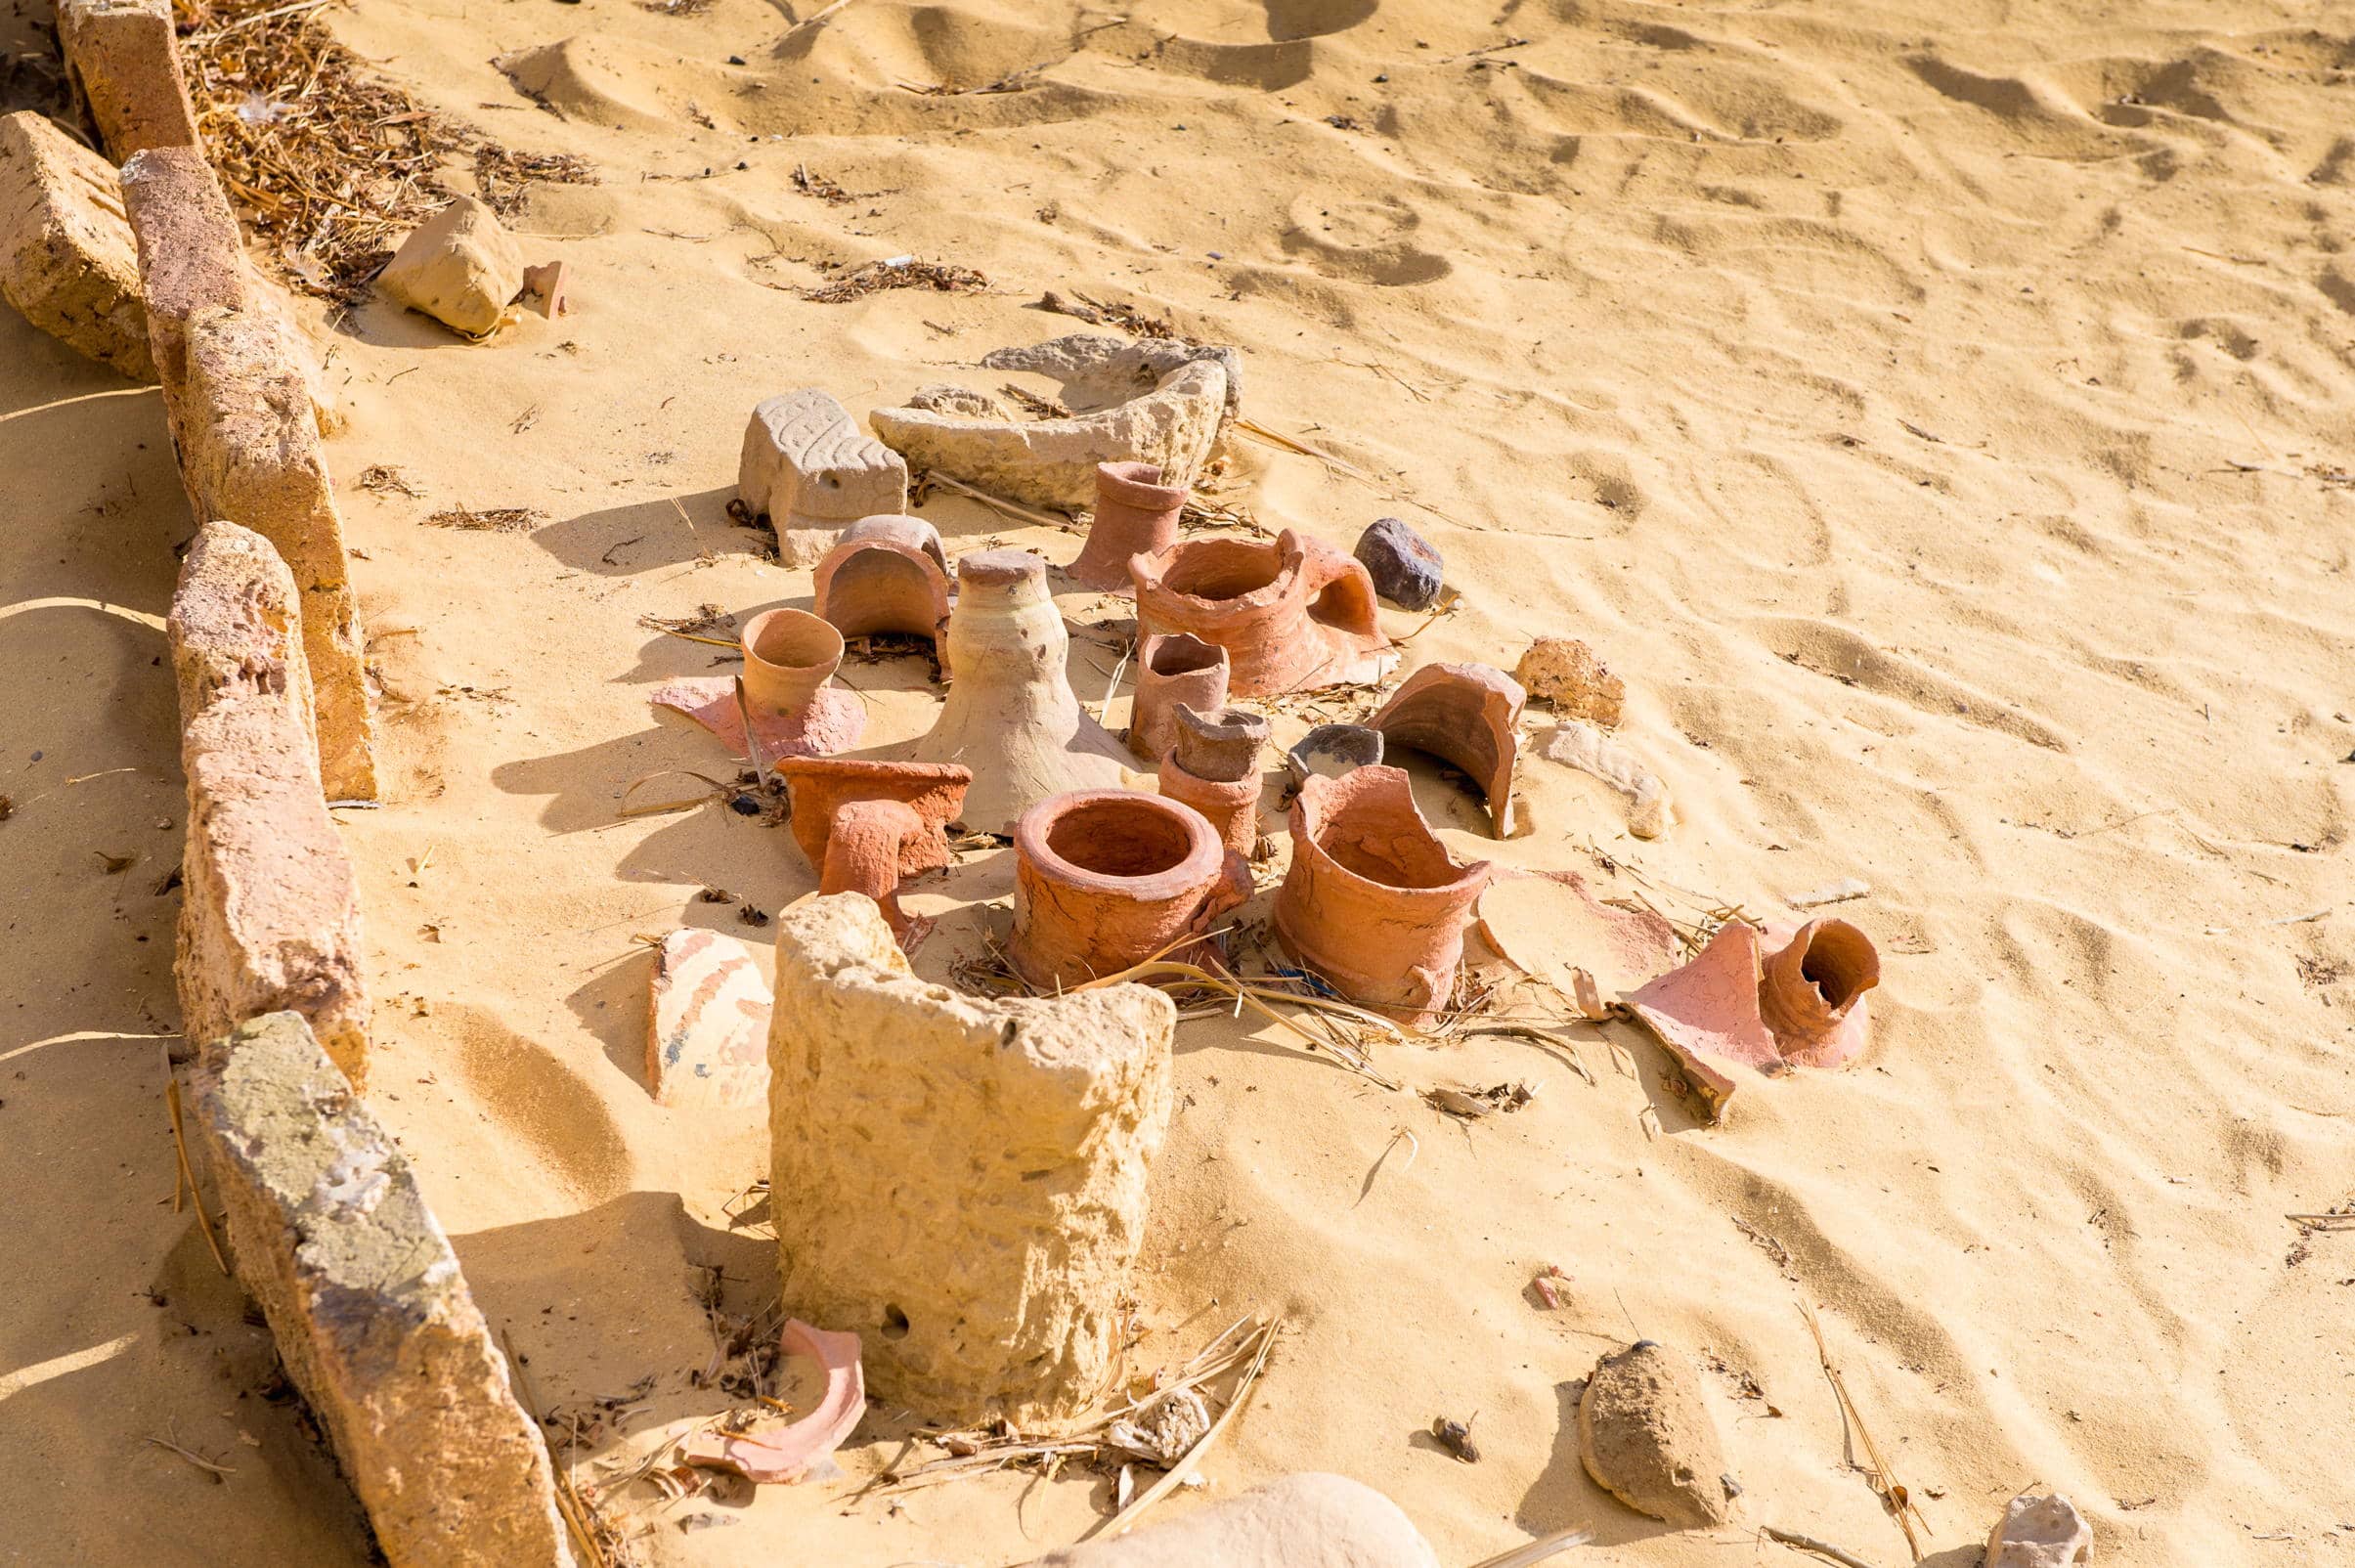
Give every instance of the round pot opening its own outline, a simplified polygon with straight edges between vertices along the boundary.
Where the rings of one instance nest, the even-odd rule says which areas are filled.
[[[1238,598],[1275,583],[1283,571],[1282,555],[1275,547],[1239,541],[1214,540],[1199,542],[1183,549],[1163,580],[1163,586],[1177,592],[1208,600]]]
[[[1828,923],[1816,928],[1810,936],[1809,947],[1802,961],[1801,973],[1815,988],[1829,1009],[1838,1011],[1875,983],[1878,978],[1877,953],[1862,933],[1842,923]]]
[[[1320,846],[1343,868],[1372,882],[1398,889],[1422,890],[1451,886],[1464,871],[1450,861],[1445,849],[1402,813],[1360,806],[1361,821],[1331,824],[1319,839]]]
[[[1046,835],[1047,848],[1065,862],[1081,870],[1112,877],[1140,878],[1165,872],[1182,864],[1195,849],[1194,837],[1185,821],[1174,812],[1140,804],[1146,797],[1135,801],[1098,801],[1075,806],[1057,819]]]
[[[1170,676],[1220,667],[1226,657],[1220,648],[1186,634],[1177,634],[1160,638],[1148,662],[1150,670],[1156,675]]]
[[[845,650],[840,632],[825,621],[800,610],[770,611],[759,617],[745,630],[744,642],[749,657],[776,669],[807,670],[839,662]]]

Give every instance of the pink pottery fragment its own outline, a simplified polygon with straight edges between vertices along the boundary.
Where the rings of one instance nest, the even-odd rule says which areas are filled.
[[[1248,898],[1252,884],[1243,856],[1227,849],[1201,813],[1158,796],[1124,790],[1083,790],[1051,797],[1026,810],[1015,828],[1017,880],[1011,959],[1025,980],[1042,989],[1074,986],[1161,954],[1182,959],[1192,945],[1185,938],[1205,936],[1218,916]]]
[[[788,760],[777,766],[791,794],[791,831],[806,855],[821,874],[820,893],[858,892],[876,899],[903,952],[911,950],[931,929],[932,921],[904,914],[895,896],[900,880],[947,865],[951,855],[944,828],[960,814],[973,774],[961,765],[816,758]]]
[[[841,632],[815,615],[793,609],[774,609],[754,617],[742,628],[744,708],[749,709],[763,760],[832,754],[856,746],[865,724],[865,709],[853,692],[829,684],[845,654]],[[734,750],[749,756],[735,689],[737,676],[684,678],[658,686],[648,698],[656,708],[680,713]]]
[[[1517,755],[1517,723],[1526,701],[1524,688],[1501,671],[1484,664],[1430,664],[1411,674],[1368,723],[1385,737],[1387,757],[1402,747],[1426,752],[1461,768],[1482,791],[1490,813],[1493,836],[1502,840],[1510,834],[1512,781]]]
[[[1081,551],[1067,571],[1072,579],[1091,588],[1124,595],[1134,592],[1128,563],[1133,556],[1164,549],[1176,541],[1181,513],[1189,494],[1187,486],[1163,484],[1163,470],[1156,464],[1136,461],[1101,462],[1096,467],[1097,498],[1090,530]]]
[[[758,1422],[738,1434],[706,1429],[681,1442],[680,1455],[690,1464],[732,1471],[760,1484],[786,1484],[799,1481],[815,1463],[833,1453],[850,1436],[866,1410],[860,1337],[854,1332],[822,1330],[795,1318],[787,1320],[781,1335],[785,1354],[816,1361],[825,1373],[824,1393],[810,1414],[797,1420]]]
[[[1187,633],[1226,649],[1231,659],[1230,689],[1237,696],[1257,697],[1378,678],[1396,666],[1399,655],[1378,626],[1374,588],[1363,564],[1322,543],[1286,529],[1274,543],[1224,537],[1184,541],[1130,561],[1142,631]]]
[[[739,941],[707,930],[692,928],[669,933],[658,949],[651,985],[647,1070],[648,1090],[658,1104],[692,1110],[765,1107],[768,1090],[767,1040],[772,1003],[771,989],[759,965]]]

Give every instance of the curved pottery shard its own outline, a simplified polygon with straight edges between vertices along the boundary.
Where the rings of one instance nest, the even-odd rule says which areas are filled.
[[[1127,742],[1131,753],[1150,763],[1162,757],[1174,739],[1175,712],[1181,705],[1208,712],[1226,703],[1230,670],[1227,651],[1185,633],[1143,636],[1137,649],[1137,672]]]
[[[875,410],[870,419],[880,440],[918,469],[936,471],[1010,500],[1042,506],[1084,507],[1094,500],[1100,463],[1140,463],[1155,466],[1169,485],[1188,486],[1211,454],[1224,413],[1228,384],[1226,370],[1213,359],[1178,364],[1147,394],[1099,413],[1045,420],[977,419],[911,407]]]
[[[648,1089],[658,1104],[703,1110],[764,1105],[768,1086],[766,1044],[772,996],[760,967],[739,941],[707,930],[691,928],[669,933],[659,947],[651,984],[647,1072]]]
[[[1462,770],[1484,791],[1495,838],[1510,836],[1512,779],[1517,751],[1516,725],[1526,701],[1522,686],[1499,670],[1482,664],[1436,664],[1415,671],[1369,722],[1383,735],[1392,750],[1401,745],[1435,755]]]
[[[785,1355],[806,1357],[819,1364],[825,1375],[824,1391],[812,1413],[797,1420],[756,1423],[740,1434],[700,1431],[681,1444],[681,1457],[690,1464],[733,1471],[758,1483],[793,1483],[849,1438],[864,1413],[865,1398],[860,1337],[856,1333],[822,1330],[797,1319],[788,1319],[781,1335]]]
[[[1122,745],[1081,709],[1068,677],[1068,633],[1046,587],[1044,559],[1026,552],[999,549],[966,555],[958,562],[960,590],[947,626],[945,665],[957,672],[933,730],[902,753],[922,760],[962,762],[974,769],[975,781],[966,798],[963,821],[979,831],[1009,834],[1024,811],[1050,796],[1076,789],[1119,787],[1127,755]]]
[[[1630,800],[1628,829],[1638,838],[1653,839],[1665,831],[1671,820],[1670,801],[1662,781],[1641,766],[1624,746],[1586,721],[1572,719],[1563,721],[1545,741],[1541,754],[1548,760],[1588,772],[1617,789]]]
[[[1094,515],[1083,548],[1067,570],[1070,578],[1089,588],[1125,596],[1134,591],[1127,564],[1132,555],[1159,550],[1174,543],[1188,493],[1186,485],[1164,485],[1160,468],[1137,462],[1106,462],[1098,465]]]
[[[813,576],[814,613],[848,637],[893,632],[918,635],[938,642],[952,603],[946,562],[937,531],[925,520],[897,513],[864,517],[850,527],[816,568]]]
[[[1257,697],[1379,678],[1397,665],[1399,654],[1379,629],[1374,586],[1362,563],[1287,528],[1273,543],[1228,537],[1193,540],[1130,560],[1142,631],[1187,633],[1227,650],[1231,660],[1229,687],[1236,696]]]
[[[959,815],[973,774],[963,766],[826,758],[788,760],[777,766],[791,791],[791,831],[804,853],[821,873],[820,893],[858,892],[876,899],[903,951],[912,950],[931,930],[932,921],[904,914],[895,896],[902,879],[949,864],[950,852],[944,828]]]
[[[1371,764],[1338,778],[1311,777],[1303,786],[1291,813],[1292,859],[1275,904],[1275,929],[1285,951],[1330,981],[1344,996],[1415,1024],[1447,1004],[1461,956],[1465,926],[1493,869],[1487,861],[1464,865],[1451,856],[1415,806],[1410,778],[1402,769]]]
[[[1868,1022],[1865,994],[1880,981],[1877,953],[1867,936],[1846,921],[1819,918],[1784,936],[1738,921],[1726,923],[1696,959],[1645,984],[1626,999],[1632,1010],[1684,1065],[1715,1119],[1737,1086],[1736,1066],[1776,1076],[1794,1067],[1838,1067],[1853,1060],[1866,1044]]]
[[[745,663],[744,675],[692,677],[662,684],[648,695],[656,709],[678,713],[717,736],[733,751],[748,755],[743,716],[749,710],[763,760],[825,755],[852,748],[863,733],[866,710],[853,692],[829,684],[845,654],[841,632],[818,617],[797,610],[778,608],[747,621],[739,637]],[[740,710],[735,687],[740,677],[745,701]]]
[[[1249,869],[1198,810],[1158,796],[1115,789],[1073,792],[1041,802],[1024,814],[1016,830],[1017,880],[1011,960],[1026,981],[1044,991],[1083,985],[1160,954],[1185,955],[1220,915],[1249,897]]]

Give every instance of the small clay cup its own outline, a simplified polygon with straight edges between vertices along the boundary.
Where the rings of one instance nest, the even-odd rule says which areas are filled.
[[[840,667],[846,649],[838,629],[809,612],[787,608],[767,611],[747,621],[740,635],[745,664],[743,677],[747,701],[757,714],[797,715],[805,712]]]
[[[1016,894],[1011,959],[1024,980],[1043,990],[1069,987],[1127,968],[1156,954],[1182,959],[1218,915],[1246,897],[1251,884],[1242,857],[1227,850],[1205,817],[1179,803],[1133,791],[1098,789],[1052,796],[1025,811],[1015,828]]]
[[[1136,681],[1127,743],[1132,753],[1146,762],[1156,762],[1174,741],[1174,711],[1180,704],[1205,712],[1221,708],[1227,700],[1229,658],[1225,650],[1184,632],[1145,636],[1138,645]]]
[[[1267,719],[1242,709],[1228,708],[1205,715],[1182,704],[1175,709],[1174,743],[1160,762],[1157,782],[1161,795],[1193,807],[1210,822],[1227,848],[1247,857],[1257,845],[1261,782],[1258,760],[1271,732]]]
[[[1128,567],[1131,556],[1163,549],[1176,541],[1180,516],[1189,494],[1187,486],[1162,484],[1163,469],[1150,462],[1100,462],[1096,468],[1097,497],[1092,525],[1081,552],[1068,569],[1069,577],[1091,588],[1126,595],[1134,592]]]

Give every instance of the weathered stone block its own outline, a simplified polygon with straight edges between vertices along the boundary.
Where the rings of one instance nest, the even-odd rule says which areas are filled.
[[[501,327],[508,306],[524,287],[525,268],[520,248],[486,202],[461,195],[410,234],[378,276],[375,286],[390,300],[437,319],[464,335],[481,338]]]
[[[749,421],[740,458],[739,497],[751,513],[770,515],[785,565],[807,566],[822,557],[850,525],[869,515],[905,512],[908,469],[899,456],[861,431],[839,403],[822,389],[807,388],[766,399],[757,406]]]
[[[57,30],[72,76],[86,100],[108,149],[118,163],[149,148],[193,148],[200,144],[178,52],[171,0],[61,0],[56,9]]]
[[[2067,1497],[2057,1494],[2045,1495],[2023,1494],[2011,1500],[1992,1530],[1985,1549],[1984,1568],[2084,1568],[2093,1561],[2093,1530]]]
[[[510,1372],[468,1289],[446,1236],[419,1192],[404,1156],[295,1014],[280,1012],[242,1024],[226,1038],[206,1042],[191,1077],[193,1128],[218,1189],[238,1275],[262,1309],[291,1379],[323,1423],[392,1568],[568,1568],[573,1560],[556,1503],[546,1446],[510,1389]]]
[[[320,1042],[356,1087],[365,1081],[369,1023],[357,890],[351,864],[321,794],[295,588],[286,569],[263,538],[235,524],[215,521],[201,530],[186,560],[167,625],[183,722],[182,751],[190,803],[183,869],[184,892],[175,971],[187,1038],[210,1039],[260,1014],[291,1009],[309,1019]]]
[[[1425,1540],[1396,1504],[1369,1487],[1335,1474],[1305,1473],[1287,1476],[1168,1522],[1147,1527],[1130,1536],[1049,1551],[1035,1568],[1437,1568],[1438,1559]]]
[[[1581,1459],[1594,1481],[1635,1510],[1680,1528],[1696,1529],[1725,1523],[1737,1488],[1730,1484],[1720,1436],[1689,1361],[1656,1342],[1645,1340],[1600,1359],[1580,1399],[1576,1422]]]
[[[135,243],[125,216],[114,169],[36,112],[0,114],[0,295],[35,325],[83,354],[139,380],[153,381],[156,375],[149,352]]]
[[[862,1334],[870,1386],[886,1399],[957,1422],[1001,1414],[1026,1427],[1077,1416],[1112,1374],[1118,1313],[1146,1220],[1148,1173],[1170,1115],[1175,1007],[1158,992],[1130,983],[1050,999],[984,1000],[915,979],[873,899],[840,893],[780,913],[770,1050],[771,1189],[787,1310],[810,1322]]]

